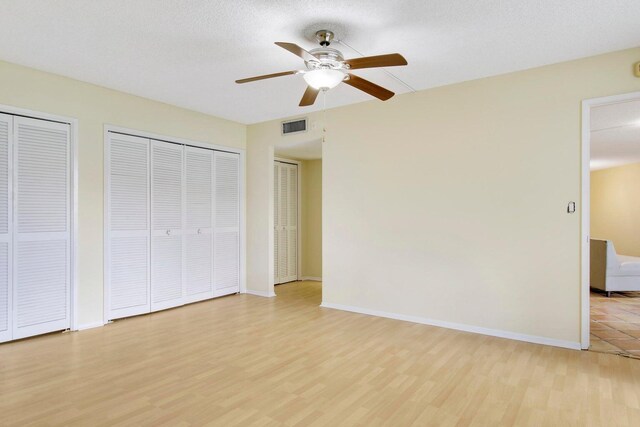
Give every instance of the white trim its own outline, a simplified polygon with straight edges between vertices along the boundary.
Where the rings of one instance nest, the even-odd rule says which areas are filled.
[[[320,307],[345,311],[374,316],[434,326],[496,337],[509,339],[526,342],[576,350],[580,350],[581,346],[579,342],[575,342],[518,333],[457,323],[437,320],[420,317],[387,312],[345,305],[322,302]]]
[[[104,323],[100,321],[95,321],[97,322],[92,322],[84,324],[79,325],[77,329],[78,331],[102,327],[105,325]]]
[[[304,276],[299,280],[306,281],[315,281],[322,282],[322,278],[320,277],[308,276]]]
[[[247,289],[244,293],[246,294],[263,297],[274,297],[276,296],[275,292],[271,292],[254,290]]]
[[[598,106],[620,103],[640,99],[640,92],[634,92],[625,94],[582,100],[582,112],[581,179],[582,192],[581,197],[581,235],[581,349],[588,349],[590,345],[590,290],[589,286],[590,264],[590,187],[590,143],[591,135],[590,118],[591,108]]]
[[[121,133],[132,136],[157,140],[172,143],[187,145],[220,151],[240,154],[242,158],[246,150],[244,149],[216,144],[201,142],[178,137],[157,134],[145,131],[108,124],[104,125],[105,132],[110,132]]]
[[[23,116],[36,119],[65,123],[69,124],[70,155],[71,179],[70,187],[73,206],[71,206],[70,245],[71,250],[70,263],[70,299],[70,330],[78,330],[78,293],[79,285],[78,280],[79,276],[78,269],[78,206],[78,147],[79,123],[77,118],[38,111],[1,104],[0,105],[0,113],[4,113],[16,116]]]
[[[247,246],[246,223],[246,156],[244,150],[237,152],[240,156],[239,163],[239,178],[240,194],[239,207],[240,211],[239,222],[239,230],[240,234],[239,243],[240,256],[239,263],[240,275],[239,292],[241,293],[246,291],[247,287],[246,279],[247,275],[246,268]],[[215,249],[212,245],[212,254]],[[212,234],[214,231],[214,227],[212,227]]]

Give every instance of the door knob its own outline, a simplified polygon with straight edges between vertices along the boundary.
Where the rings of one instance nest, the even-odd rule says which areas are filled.
[[[198,229],[197,232],[197,234],[201,234],[201,229]]]
[[[171,230],[167,229],[169,230],[166,230],[166,235],[169,236],[171,235]]]

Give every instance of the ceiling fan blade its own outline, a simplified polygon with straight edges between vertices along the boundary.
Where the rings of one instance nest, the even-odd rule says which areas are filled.
[[[299,106],[310,106],[314,104],[316,100],[319,93],[319,90],[314,88],[310,86],[308,86],[300,102]]]
[[[349,78],[343,81],[344,83],[356,88],[369,94],[381,100],[385,101],[389,99],[394,96],[394,92],[390,91],[367,80],[352,74],[348,74]]]
[[[275,44],[302,58],[306,61],[317,61],[317,58],[301,47],[293,43],[281,42],[275,42]]]
[[[343,61],[353,69],[374,68],[379,67],[402,66],[407,65],[406,59],[401,55],[397,53],[383,55],[355,58]]]
[[[298,71],[288,71],[284,72],[276,73],[272,74],[264,75],[248,78],[241,79],[236,81],[237,84],[240,84],[254,81],[266,79],[283,76],[288,75],[298,74],[300,72]]]

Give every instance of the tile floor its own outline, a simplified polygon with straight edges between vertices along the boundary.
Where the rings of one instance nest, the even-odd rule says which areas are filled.
[[[604,293],[591,292],[591,317],[590,321],[591,331],[591,345],[590,350],[594,351],[612,353],[621,353],[640,358],[640,292],[614,292],[608,299]]]

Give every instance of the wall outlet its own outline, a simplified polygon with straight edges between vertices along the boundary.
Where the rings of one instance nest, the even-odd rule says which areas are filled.
[[[634,74],[636,77],[640,77],[640,62],[638,62],[634,64]]]

